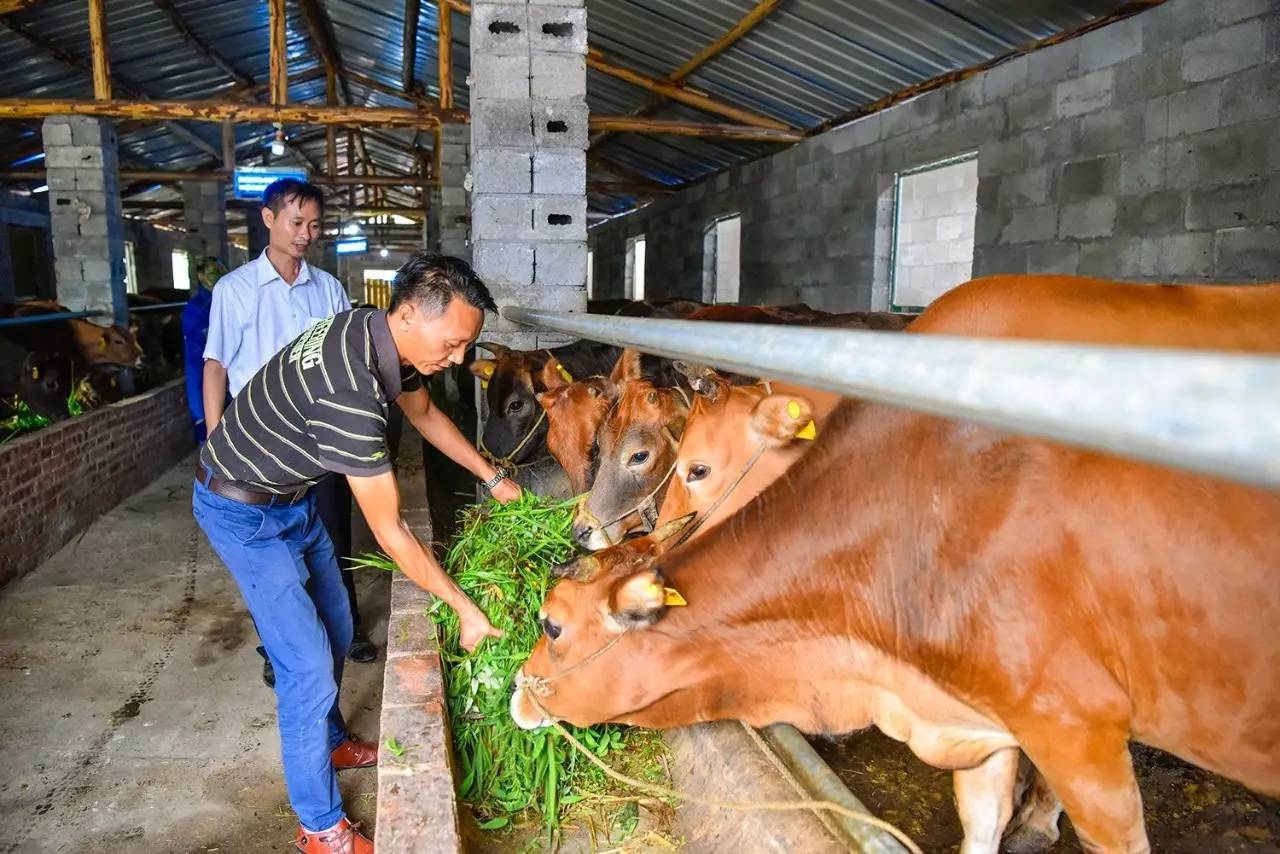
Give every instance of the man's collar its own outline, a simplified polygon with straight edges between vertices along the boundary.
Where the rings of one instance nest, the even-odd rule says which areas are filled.
[[[266,248],[255,261],[257,282],[258,286],[264,286],[275,280],[284,281],[268,257]],[[304,258],[300,264],[298,275],[293,283],[294,287],[311,281],[310,269]]]
[[[399,354],[391,334],[388,314],[386,310],[378,310],[373,315],[370,322],[374,356],[382,386],[388,400],[393,400],[401,394],[402,386]]]

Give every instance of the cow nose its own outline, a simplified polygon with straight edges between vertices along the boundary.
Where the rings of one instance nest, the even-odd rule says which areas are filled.
[[[572,528],[572,537],[579,546],[586,548],[595,532],[595,528],[590,525],[582,523],[575,523]]]

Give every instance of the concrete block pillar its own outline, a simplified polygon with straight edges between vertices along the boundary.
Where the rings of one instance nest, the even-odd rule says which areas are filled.
[[[552,310],[586,310],[586,153],[588,132],[586,96],[586,12],[582,0],[554,0],[550,3],[476,2],[471,19],[471,213],[473,265],[492,291],[499,305],[533,305]],[[484,337],[521,349],[555,346],[568,340],[559,335],[534,332],[503,321],[489,323]]]
[[[432,205],[438,212],[439,251],[443,254],[471,260],[471,224],[466,182],[470,160],[471,143],[469,126],[457,124],[446,124],[441,129],[440,186],[433,189]]]
[[[185,221],[187,230],[186,249],[193,259],[204,256],[215,256],[227,264],[227,234],[225,197],[226,187],[225,182],[206,182],[190,181],[183,184]]]
[[[111,120],[82,116],[50,116],[43,121],[43,135],[58,301],[73,311],[104,311],[98,322],[128,324],[124,238],[116,136]]]

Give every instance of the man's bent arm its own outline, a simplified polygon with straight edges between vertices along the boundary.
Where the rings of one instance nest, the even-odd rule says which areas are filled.
[[[459,465],[471,472],[482,481],[489,481],[494,475],[496,470],[463,435],[445,413],[431,403],[429,395],[425,386],[411,392],[404,392],[395,401],[415,429],[432,445]]]
[[[480,610],[444,571],[431,553],[418,539],[401,518],[398,488],[393,471],[366,477],[347,476],[353,495],[377,542],[403,572],[419,586],[441,599],[463,617]]]
[[[203,369],[202,397],[204,405],[206,436],[210,436],[223,415],[228,386],[227,370],[217,359],[205,359]]]

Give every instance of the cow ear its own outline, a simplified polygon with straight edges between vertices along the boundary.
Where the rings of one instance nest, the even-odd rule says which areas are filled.
[[[666,609],[666,588],[661,574],[656,569],[644,569],[617,580],[610,591],[608,616],[613,629],[619,632],[631,629],[644,629],[656,623]]]
[[[762,442],[771,447],[782,447],[795,440],[809,440],[816,437],[816,429],[814,425],[812,404],[802,396],[791,394],[772,394],[763,398],[756,406],[752,416],[751,430]]]
[[[497,364],[494,360],[478,359],[471,362],[469,368],[472,374],[478,378],[487,382],[493,375],[496,370]]]
[[[643,375],[641,365],[641,355],[639,351],[631,349],[624,349],[621,354],[610,375],[610,379],[616,384],[620,384],[629,380],[640,379]]]
[[[552,390],[540,392],[535,395],[538,402],[543,409],[549,412],[553,409],[562,396],[562,394],[558,388]]]
[[[556,359],[550,357],[543,366],[540,372],[540,379],[544,388],[549,391],[569,384],[572,380],[568,373]]]
[[[601,566],[599,558],[593,555],[584,555],[553,567],[550,574],[556,578],[567,579],[581,583],[586,583],[590,581],[599,573]]]

